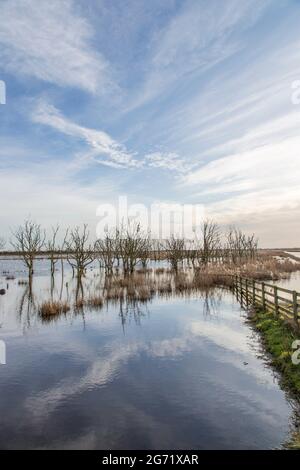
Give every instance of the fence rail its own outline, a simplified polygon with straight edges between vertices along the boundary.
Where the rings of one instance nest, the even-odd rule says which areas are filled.
[[[241,303],[248,306],[252,305],[256,307],[260,307],[264,310],[273,312],[276,316],[280,316],[287,320],[293,320],[299,327],[300,309],[300,293],[271,284],[250,279],[239,276],[234,276],[233,289]]]

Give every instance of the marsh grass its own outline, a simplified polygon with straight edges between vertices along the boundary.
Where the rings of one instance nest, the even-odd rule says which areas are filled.
[[[91,307],[92,308],[100,309],[103,307],[104,301],[103,303],[103,298],[100,296],[91,296],[86,302],[87,306]]]
[[[106,292],[106,293],[105,297],[107,301],[123,300],[124,298],[124,289],[115,287],[111,288],[109,288]]]
[[[75,310],[82,310],[84,308],[85,304],[85,302],[83,298],[79,298],[75,299],[75,301],[74,306]]]
[[[66,313],[70,310],[70,306],[67,302],[57,301],[47,301],[43,303],[42,303],[39,308],[39,315],[43,318],[52,317],[56,317],[62,314],[62,313]]]
[[[298,431],[294,431],[291,436],[289,440],[289,441],[284,444],[284,448],[290,450],[299,450],[300,448],[300,432]]]
[[[276,317],[271,313],[258,311],[252,316],[250,320],[258,331],[260,332],[265,348],[271,355],[271,363],[277,370],[281,372],[281,376],[280,381],[282,386],[287,388],[299,398],[300,394],[300,365],[293,364],[292,359],[292,354],[295,352],[292,348],[292,344],[299,337],[299,333],[290,325],[281,319]]]
[[[289,259],[280,260],[270,256],[262,255],[255,262],[237,266],[232,274],[240,274],[251,279],[260,280],[279,280],[288,276],[292,273],[300,270],[300,263],[294,262]]]
[[[155,270],[155,274],[160,275],[160,274],[164,274],[166,272],[166,268],[160,267],[161,268],[156,268]]]
[[[148,286],[142,286],[136,290],[136,299],[141,302],[146,302],[152,299],[152,294]]]
[[[163,267],[159,267],[155,269],[140,269],[131,274],[123,274],[122,269],[105,276],[104,281],[99,284],[101,290],[93,290],[89,287],[87,297],[81,295],[71,304],[74,312],[83,310],[85,307],[102,309],[104,302],[125,304],[130,302],[139,303],[145,303],[152,300],[156,296],[170,297],[174,295],[186,296],[197,295],[215,288],[232,288],[234,281],[234,275],[240,275],[252,279],[260,280],[277,279],[287,276],[299,269],[300,264],[287,258],[279,259],[268,255],[264,255],[252,262],[236,264],[228,263],[210,263],[201,267],[184,266],[176,271]],[[44,318],[49,318],[57,316],[70,310],[69,305],[65,302],[57,302],[49,301],[43,303],[39,309],[40,315]],[[18,285],[27,284],[28,281],[19,280]]]
[[[159,294],[171,294],[173,291],[171,281],[167,280],[169,281],[165,281],[159,284],[157,290]]]
[[[153,269],[151,268],[139,268],[141,269],[136,269],[136,274],[140,274],[141,275],[145,274],[149,274],[153,272]]]
[[[179,291],[179,292],[194,288],[193,283],[194,282],[189,279],[188,279],[186,274],[185,272],[181,272],[177,274],[176,274],[174,278],[174,283],[175,291]]]

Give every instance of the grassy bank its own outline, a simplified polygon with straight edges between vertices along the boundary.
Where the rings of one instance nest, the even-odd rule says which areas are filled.
[[[260,332],[262,340],[266,350],[270,353],[272,366],[280,373],[280,384],[282,388],[291,393],[294,398],[300,400],[300,365],[293,364],[292,360],[292,356],[295,351],[291,346],[296,339],[300,339],[300,332],[298,333],[289,325],[281,319],[277,318],[271,313],[267,312],[258,311],[249,319],[256,329]],[[291,434],[289,439],[284,445],[285,449],[296,450],[300,450],[300,431],[297,429]]]
[[[281,372],[281,377],[280,381],[282,386],[290,391],[299,399],[300,397],[300,364],[298,365],[293,364],[292,359],[292,355],[296,351],[292,349],[292,345],[295,340],[300,339],[300,332],[298,333],[289,325],[282,320],[276,317],[271,313],[258,311],[251,317],[251,321],[262,336],[263,342],[267,351],[271,354],[271,360],[272,364],[277,370]]]

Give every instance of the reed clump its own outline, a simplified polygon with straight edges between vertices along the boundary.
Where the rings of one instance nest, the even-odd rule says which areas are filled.
[[[76,310],[82,310],[84,307],[85,303],[83,298],[77,298],[75,301],[75,302],[74,306]]]
[[[95,308],[99,309],[103,307],[103,298],[100,296],[92,296],[94,297],[90,297],[87,301],[87,305],[92,308]]]
[[[186,273],[182,272],[175,276],[174,281],[175,290],[181,292],[193,288],[193,284],[191,280],[187,278],[187,277]]]
[[[115,288],[111,288],[106,291],[106,300],[114,301],[118,300],[122,300],[124,297],[124,290],[125,289],[113,287]]]
[[[70,309],[70,307],[68,303],[64,301],[47,301],[43,303],[42,303],[39,308],[39,315],[44,318],[51,317],[59,316],[63,313],[67,313]]]
[[[159,284],[157,289],[160,294],[168,294],[172,293],[172,285],[170,281],[166,281],[160,284]]]
[[[147,301],[151,300],[152,297],[150,289],[146,286],[142,286],[136,290],[136,300],[143,302],[147,302]]]
[[[129,285],[126,292],[127,298],[131,299],[135,299],[136,295],[136,291],[134,285]]]
[[[160,274],[164,274],[166,271],[166,269],[162,267],[158,268],[155,269],[155,274],[160,275]]]
[[[127,275],[123,277],[117,277],[110,280],[109,285],[111,287],[129,288],[134,287],[140,286],[148,282],[141,274],[144,274],[142,273],[138,274],[136,273],[132,275]],[[150,280],[149,278],[149,282],[151,282]]]
[[[299,270],[300,270],[300,264],[287,259],[282,261],[271,257],[262,257],[255,262],[257,263],[249,263],[241,266],[236,269],[232,274],[239,274],[243,276],[251,279],[260,280],[278,280],[286,277],[290,274]]]
[[[142,275],[145,274],[149,274],[153,272],[152,268],[141,268],[136,270],[136,274]]]

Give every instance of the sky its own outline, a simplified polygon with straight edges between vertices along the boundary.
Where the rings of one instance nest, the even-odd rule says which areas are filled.
[[[118,203],[119,197],[127,197],[128,205],[175,204],[193,204],[203,207],[203,217],[215,219],[221,226],[236,224],[248,233],[256,232],[262,247],[300,246],[300,30],[300,0],[50,0],[0,0],[0,81],[6,85],[6,104],[0,104],[0,155],[1,235],[8,238],[12,228],[29,216],[47,228],[58,223],[63,227],[87,222],[95,229],[99,220],[99,206]]]

